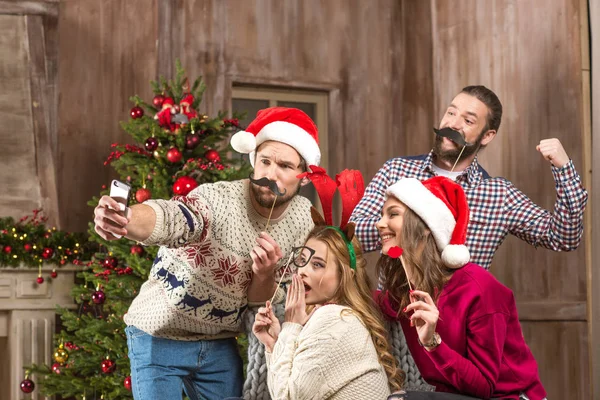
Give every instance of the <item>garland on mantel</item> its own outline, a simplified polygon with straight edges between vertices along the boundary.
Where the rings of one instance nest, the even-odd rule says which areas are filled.
[[[81,265],[84,260],[90,260],[94,253],[89,244],[87,235],[80,233],[71,233],[58,230],[54,227],[48,229],[45,224],[47,217],[42,216],[41,210],[35,209],[32,216],[24,216],[16,223],[12,217],[0,218],[0,267],[22,267],[38,268],[43,264],[53,264],[59,266],[70,263],[76,265]]]

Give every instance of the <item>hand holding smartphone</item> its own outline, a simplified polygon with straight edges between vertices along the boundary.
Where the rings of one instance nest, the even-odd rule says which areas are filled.
[[[127,184],[117,180],[112,180],[110,188],[110,197],[117,201],[119,204],[123,204],[120,210],[115,210],[125,217],[127,216],[127,210],[131,188],[132,187]],[[120,238],[121,236],[117,235],[113,235]]]

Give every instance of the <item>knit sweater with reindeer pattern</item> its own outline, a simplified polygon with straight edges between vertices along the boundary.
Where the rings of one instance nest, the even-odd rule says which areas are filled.
[[[179,340],[215,339],[235,336],[241,330],[242,316],[248,305],[246,293],[252,277],[250,253],[260,232],[265,230],[267,219],[257,213],[251,203],[248,179],[231,182],[220,182],[202,185],[190,192],[187,196],[175,197],[170,200],[153,200],[144,202],[156,211],[156,225],[150,237],[145,241],[143,245],[161,245],[148,279],[142,286],[124,318],[125,322],[153,336]],[[277,276],[281,273],[293,247],[302,246],[313,225],[310,213],[310,200],[296,195],[281,216],[270,221],[268,232],[279,245],[284,256],[280,262]]]

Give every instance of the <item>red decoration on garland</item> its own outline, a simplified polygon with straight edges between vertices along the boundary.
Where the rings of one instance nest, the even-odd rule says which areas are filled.
[[[4,245],[3,251],[8,254],[10,254],[12,250],[11,246],[7,245],[5,247]]]
[[[106,299],[106,296],[104,292],[98,289],[92,295],[92,301],[96,304],[100,305],[104,303]]]
[[[141,107],[137,106],[134,106],[130,111],[130,115],[132,119],[136,119],[140,118],[144,115],[144,111]]]
[[[149,137],[145,142],[145,149],[150,152],[152,152],[158,148],[159,142],[157,138],[153,137]]]
[[[178,148],[172,147],[167,152],[167,158],[169,162],[174,163],[178,163],[182,158],[182,154],[179,150]]]
[[[31,244],[30,243],[26,243],[24,246],[24,250],[27,252],[30,252],[32,249],[33,248]]]
[[[133,245],[130,250],[131,254],[135,255],[140,256],[143,254],[144,250],[142,246],[138,245]]]
[[[145,188],[142,188],[137,190],[135,196],[136,200],[138,203],[142,203],[147,200],[151,198],[151,191]]]
[[[392,258],[398,258],[402,255],[403,251],[403,249],[397,246],[392,246],[388,251],[388,256]]]
[[[207,151],[206,151],[204,155],[207,160],[211,162],[216,163],[220,161],[220,156],[218,152],[216,150],[212,149]]]
[[[41,276],[38,276],[38,278],[36,280],[38,284],[43,284],[44,280],[45,279]]]
[[[123,384],[126,389],[130,391],[132,390],[132,385],[131,376],[127,376],[124,380]]]
[[[102,361],[101,366],[102,372],[106,374],[112,373],[116,368],[116,364],[111,360],[107,357],[106,359]]]
[[[20,388],[22,392],[27,393],[32,393],[35,388],[35,385],[33,381],[27,378],[20,383]]]
[[[163,103],[165,99],[165,98],[163,95],[159,94],[154,97],[152,101],[153,105],[156,109],[161,109]]]
[[[53,255],[54,254],[54,250],[51,248],[46,247],[45,249],[44,247],[42,254],[42,258],[46,259],[50,259]]]
[[[185,196],[195,188],[199,185],[198,184],[195,179],[189,176],[185,176],[178,178],[175,182],[173,186],[173,192],[178,195]]]
[[[50,276],[53,278],[56,278],[58,274],[57,273],[55,269],[52,270],[54,271],[52,271]]]

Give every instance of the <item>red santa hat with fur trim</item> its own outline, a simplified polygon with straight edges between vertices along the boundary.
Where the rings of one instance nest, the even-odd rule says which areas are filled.
[[[394,196],[419,216],[427,225],[435,239],[438,248],[441,252],[443,261],[451,268],[460,268],[470,261],[470,253],[465,245],[467,228],[469,217],[469,209],[465,194],[461,186],[453,181],[445,177],[439,176],[423,181],[413,178],[403,178],[386,189],[386,196]]]
[[[256,118],[248,126],[245,131],[239,131],[232,136],[231,143],[233,149],[241,153],[250,154],[250,162],[254,167],[254,152],[263,142],[271,140],[284,143],[292,147],[301,155],[308,165],[319,165],[321,157],[318,141],[318,130],[311,118],[304,112],[296,108],[272,107],[258,111]]]

